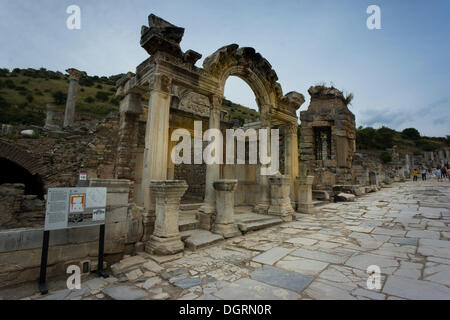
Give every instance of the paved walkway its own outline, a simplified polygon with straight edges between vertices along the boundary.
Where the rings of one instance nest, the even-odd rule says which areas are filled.
[[[93,278],[82,283],[82,289],[77,291],[64,290],[52,293],[46,299],[280,299],[450,299],[450,183],[424,182],[395,184],[378,192],[357,198],[356,202],[330,204],[320,207],[318,214],[301,216],[299,220],[224,241],[214,246],[193,252],[186,252],[183,257],[159,265],[144,254],[126,258],[112,268],[116,275],[107,280]],[[372,265],[378,266],[381,271],[381,289],[369,290],[367,286],[368,277],[367,268]],[[43,297],[36,295],[26,299],[35,299]]]

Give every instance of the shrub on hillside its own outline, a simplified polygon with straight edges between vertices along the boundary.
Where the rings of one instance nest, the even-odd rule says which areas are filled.
[[[109,100],[109,95],[111,95],[107,92],[102,91],[98,91],[96,94],[96,99],[100,101],[105,102]]]
[[[420,134],[418,130],[414,128],[407,128],[402,131],[402,138],[406,139],[417,140],[421,138]]]
[[[425,139],[421,139],[417,141],[417,146],[423,150],[426,151],[434,151],[438,149],[440,145],[432,141]]]
[[[5,81],[5,86],[10,89],[12,89],[16,88],[16,86],[14,82],[10,79],[9,79]]]
[[[66,98],[67,100],[66,94],[65,94],[61,91],[57,91],[53,93],[52,96],[56,105],[64,105],[66,102]]]

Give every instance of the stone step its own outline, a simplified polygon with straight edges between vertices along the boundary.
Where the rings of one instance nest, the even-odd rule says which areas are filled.
[[[273,219],[274,217],[269,215],[257,214],[243,214],[241,215],[235,215],[235,221],[238,223],[250,223],[254,222],[265,221]]]
[[[284,221],[280,218],[272,218],[265,220],[261,220],[253,222],[244,223],[242,222],[238,222],[237,224],[240,230],[244,233],[246,233],[250,231],[254,231],[266,228],[283,223]]]
[[[192,234],[184,240],[186,248],[187,248],[194,251],[197,249],[211,245],[220,241],[224,239],[223,236],[216,234],[210,232],[205,230],[193,230]]]
[[[190,230],[180,231],[181,239],[183,242],[188,238],[194,234],[195,232],[199,230],[200,229],[192,229],[194,230]]]
[[[323,205],[328,204],[331,202],[329,201],[323,201],[317,200],[313,200],[312,202],[315,207],[319,207]]]
[[[180,232],[185,231],[197,229],[199,228],[199,221],[196,219],[192,217],[184,217],[180,216],[179,221],[179,230]]]
[[[183,211],[198,210],[202,205],[202,203],[190,203],[188,204],[180,204],[180,210]]]

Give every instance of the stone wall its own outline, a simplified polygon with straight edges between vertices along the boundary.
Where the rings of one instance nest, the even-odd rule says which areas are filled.
[[[0,186],[0,230],[15,228],[34,227],[43,225],[45,214],[45,210],[44,201],[40,200],[36,195],[24,195],[25,186],[22,184],[4,184]]]
[[[90,182],[92,186],[103,186],[108,188],[107,197],[107,208],[105,232],[105,261],[113,263],[121,259],[124,253],[132,253],[135,243],[142,235],[142,225],[140,214],[133,206],[129,207],[128,200],[129,186],[130,182],[126,180],[94,180]],[[38,279],[43,239],[43,227],[36,228],[25,228],[0,231],[0,287]],[[50,242],[47,273],[48,277],[65,275],[68,265],[77,265],[81,266],[86,262],[90,263],[90,271],[97,269],[99,226],[76,228],[53,231],[50,234]]]

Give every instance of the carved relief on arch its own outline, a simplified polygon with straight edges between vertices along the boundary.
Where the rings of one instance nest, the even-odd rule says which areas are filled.
[[[177,86],[173,86],[172,91],[173,94],[172,97],[173,102],[176,98],[178,101],[177,105],[175,103],[170,107],[180,110],[205,117],[209,117],[210,111],[210,102],[208,97],[192,91],[188,89],[182,88]]]

